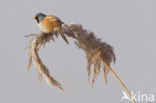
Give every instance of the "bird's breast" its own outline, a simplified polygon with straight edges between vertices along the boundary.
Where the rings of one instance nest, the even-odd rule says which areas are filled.
[[[39,23],[38,25],[41,31],[42,32],[43,32],[47,33],[48,31],[44,25],[41,24],[43,23]]]

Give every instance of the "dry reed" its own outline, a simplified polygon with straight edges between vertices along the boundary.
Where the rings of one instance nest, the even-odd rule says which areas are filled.
[[[65,24],[62,28],[63,32],[69,37],[70,37],[76,40],[75,43],[79,48],[85,51],[86,55],[87,63],[88,81],[90,80],[91,68],[92,64],[93,66],[93,74],[92,83],[91,87],[93,88],[95,80],[99,74],[102,67],[105,82],[107,83],[107,76],[109,71],[111,71],[111,72],[121,85],[131,99],[132,99],[133,103],[136,103],[135,100],[134,100],[126,87],[119,78],[116,74],[110,67],[111,62],[114,62],[115,64],[116,57],[115,59],[115,55],[113,51],[113,47],[106,43],[101,41],[100,39],[96,37],[94,33],[87,30],[83,29],[82,25],[76,24]],[[54,40],[53,34],[44,34],[42,33],[38,35],[32,34],[30,34],[26,37],[33,36],[35,37],[30,41],[29,49],[30,47],[28,66],[28,70],[27,68],[28,72],[32,62],[33,61],[38,72],[39,78],[40,81],[42,78],[43,75],[48,83],[55,86],[61,90],[63,90],[64,89],[60,86],[62,85],[52,77],[51,77],[49,72],[46,66],[44,65],[39,57],[38,52],[41,46],[44,45],[46,44],[44,43],[51,41],[49,40]],[[102,66],[103,64],[103,68]],[[56,35],[57,37],[57,34]]]
[[[99,75],[101,67],[101,64],[103,64],[103,70],[104,78],[107,85],[107,79],[108,71],[110,71],[120,84],[126,92],[133,102],[133,103],[137,103],[136,102],[132,97],[132,96],[126,87],[122,82],[115,72],[110,68],[110,65],[113,60],[114,64],[116,59],[115,56],[115,55],[113,51],[113,47],[106,43],[101,41],[100,39],[96,37],[94,33],[87,30],[83,29],[82,25],[76,24],[65,24],[63,27],[64,34],[65,32],[67,36],[70,37],[74,38],[76,40],[75,43],[78,47],[84,51],[85,51],[87,60],[88,61],[87,63],[88,81],[90,80],[91,69],[91,65],[93,65],[93,75],[91,88],[92,86],[92,89],[95,81],[95,78]]]
[[[116,59],[115,56],[115,55],[113,51],[113,47],[112,47],[106,43],[101,41],[101,40],[94,35],[94,33],[87,30],[83,29],[82,25],[76,24],[65,24],[63,28],[64,31],[67,35],[68,36],[73,38],[76,39],[76,45],[81,49],[85,51],[87,60],[87,65],[88,79],[88,83],[90,79],[91,69],[92,64],[93,66],[93,72],[92,85],[92,89],[95,81],[95,79],[99,74],[100,73],[103,62],[101,61],[105,61],[106,64],[110,66],[110,64],[113,60],[114,64]],[[105,65],[103,65],[103,71],[105,82],[107,83],[108,68],[105,67]]]
[[[34,36],[34,37],[30,42],[29,46],[28,47],[30,50],[29,54],[28,52],[29,59],[28,61],[27,72],[29,72],[29,69],[33,61],[34,63],[38,73],[38,77],[41,84],[42,77],[46,77],[45,78],[48,84],[52,86],[56,86],[59,90],[63,91],[63,89],[60,83],[57,81],[51,76],[50,75],[49,70],[47,68],[42,62],[38,54],[38,52],[41,46],[50,41],[50,40],[54,40],[53,34],[45,34],[41,33],[40,35],[30,34],[24,37]]]

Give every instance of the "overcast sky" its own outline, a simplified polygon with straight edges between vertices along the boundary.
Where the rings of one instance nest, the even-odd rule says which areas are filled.
[[[36,24],[36,22],[31,18],[38,12],[42,12],[48,14],[52,14],[57,16],[66,23],[72,22],[82,24],[84,28],[93,31],[100,38],[104,41],[113,46],[117,58],[116,65],[111,65],[114,70],[119,76],[122,81],[126,84],[130,91],[139,92],[149,94],[153,93],[156,97],[156,62],[156,10],[156,0],[76,0],[4,0],[0,0],[0,36],[0,78],[0,103],[73,103],[129,103],[127,100],[123,101],[120,100],[122,96],[122,88],[110,72],[108,76],[108,85],[106,86],[101,73],[95,82],[94,90],[91,90],[91,86],[87,81],[86,63],[85,54],[83,51],[77,48],[72,39],[68,38],[70,44],[68,47],[60,36],[55,43],[52,41],[46,45],[46,47],[41,49],[39,53],[43,61],[49,69],[52,76],[61,83],[65,91],[61,93],[55,88],[50,88],[43,79],[42,87],[40,86],[38,81],[37,72],[33,66],[31,67],[28,75],[26,75],[26,70],[28,58],[27,53],[29,52],[23,50],[28,44],[30,39],[24,38],[24,35],[32,33],[39,33],[39,29]]]

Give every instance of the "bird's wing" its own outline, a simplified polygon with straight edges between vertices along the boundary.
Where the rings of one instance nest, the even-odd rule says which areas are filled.
[[[53,15],[50,15],[46,16],[46,20],[47,18],[48,20],[53,22],[56,21],[60,21],[58,22],[63,23],[59,18]]]

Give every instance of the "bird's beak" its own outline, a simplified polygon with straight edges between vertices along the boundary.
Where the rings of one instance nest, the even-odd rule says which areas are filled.
[[[36,18],[37,17],[33,17],[34,21]]]

